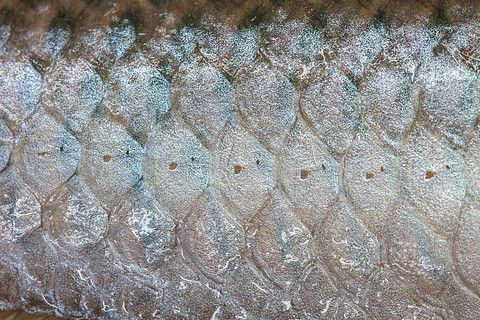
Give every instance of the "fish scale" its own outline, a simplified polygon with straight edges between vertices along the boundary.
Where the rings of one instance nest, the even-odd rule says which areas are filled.
[[[171,1],[105,2],[73,1],[35,3],[11,0],[0,4],[0,271],[0,318],[28,319],[18,311],[70,319],[480,319],[480,199],[479,195],[480,19],[478,9],[458,0],[430,5],[414,1],[398,10],[392,9],[397,0],[328,5],[329,1],[244,1],[199,0],[196,4]]]

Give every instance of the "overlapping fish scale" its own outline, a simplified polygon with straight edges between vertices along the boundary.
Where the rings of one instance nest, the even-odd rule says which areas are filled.
[[[359,124],[359,107],[356,102],[358,93],[357,88],[353,82],[339,70],[334,67],[330,67],[326,75],[320,81],[311,83],[301,94],[299,103],[301,111],[306,121],[317,134],[319,138],[323,140],[335,156],[339,157],[343,156],[348,152]]]
[[[480,81],[478,76],[475,72],[455,63],[456,61],[440,59],[433,59],[424,69],[419,75],[421,95],[420,102],[422,110],[426,113],[428,119],[433,129],[438,131],[453,143],[460,146],[465,145],[468,141],[480,112]]]
[[[252,219],[268,198],[275,185],[275,162],[271,154],[253,137],[240,126],[233,121],[230,125],[226,126],[219,143],[213,151],[212,168],[212,186],[222,194],[227,205],[235,215],[241,224],[247,223]]]
[[[140,266],[147,266],[162,260],[167,259],[176,244],[175,223],[166,210],[160,206],[154,198],[144,187],[140,186],[126,200],[118,211],[113,213],[110,218],[109,238],[116,250],[129,261]]]
[[[210,146],[214,146],[219,135],[223,130],[227,122],[232,116],[234,97],[234,91],[231,84],[223,74],[212,65],[205,63],[196,63],[192,64],[187,64],[180,72],[178,76],[174,81],[172,97],[173,99],[174,108],[178,109],[186,123],[196,135],[206,144]]]
[[[156,126],[145,146],[145,155],[143,169],[146,184],[160,204],[168,209],[176,220],[182,220],[186,216],[190,203],[204,192],[209,184],[211,179],[209,167],[212,156],[192,132],[187,129],[181,122],[173,120],[166,120]]]
[[[46,73],[41,95],[41,105],[55,117],[56,116],[64,128],[77,134],[83,131],[86,125],[90,124],[92,115],[95,111],[104,94],[103,81],[92,65],[83,59],[70,60],[61,58],[57,60],[54,66]]]
[[[370,69],[361,85],[359,94],[360,96],[361,111],[364,116],[366,123],[373,132],[377,134],[384,144],[398,150],[407,133],[414,121],[419,108],[419,86],[412,82],[411,77],[407,72],[397,67],[378,67]]]
[[[0,93],[2,97],[2,103],[0,106],[0,114],[16,132],[19,128],[28,117],[32,114],[36,107],[40,95],[40,91],[42,83],[42,77],[26,57],[17,54],[12,50],[11,54],[6,53],[0,54]]]
[[[103,238],[107,231],[108,225],[108,215],[106,211],[98,202],[85,183],[78,176],[74,176],[64,185],[60,189],[48,202],[43,209],[44,226],[61,247],[65,246],[72,251],[82,249],[95,244]]]
[[[44,110],[40,110],[27,121],[25,126],[17,137],[14,154],[13,165],[16,171],[39,200],[43,204],[54,190],[69,179],[76,171],[80,157],[80,145],[77,139],[51,117]]]
[[[41,213],[41,205],[34,195],[23,182],[19,175],[12,170],[8,169],[0,175],[0,190],[1,194],[0,203],[0,224],[1,236],[0,238],[2,243],[9,243],[17,241],[34,230],[40,227],[42,218]]]
[[[341,190],[340,182],[341,178],[341,165],[329,152],[327,147],[309,128],[303,121],[298,120],[286,140],[282,152],[278,155],[280,167],[279,169],[281,185],[285,189],[287,198],[294,204],[294,210],[297,217],[313,232],[317,225],[321,224],[327,217],[332,207],[337,205]]]
[[[352,202],[355,212],[370,229],[377,234],[381,234],[386,231],[384,221],[390,221],[398,204],[398,199],[401,195],[400,170],[400,165],[398,157],[390,152],[386,151],[384,147],[375,139],[375,135],[365,127],[362,127],[356,135],[349,153],[345,159],[343,175],[343,183],[348,199]]]
[[[464,176],[465,172],[464,158],[461,153],[446,141],[443,137],[433,134],[428,128],[417,123],[416,129],[412,130],[404,143],[400,160],[400,179],[403,192],[407,201],[415,207],[415,214],[423,218],[436,232],[444,237],[451,237],[456,229],[466,193],[466,189]]]
[[[244,123],[245,128],[248,128],[261,144],[271,150],[277,151],[281,149],[285,138],[295,122],[298,96],[296,89],[288,77],[286,73],[271,67],[265,64],[260,63],[254,68],[250,68],[243,71],[237,78],[235,82],[235,105]]]
[[[141,141],[145,142],[158,120],[162,118],[170,109],[170,84],[156,67],[145,57],[141,55],[133,57],[131,61],[122,60],[113,66],[108,75],[105,98],[105,105],[110,115],[115,119],[124,124],[132,135]]]
[[[109,210],[112,210],[120,205],[119,198],[128,193],[134,185],[136,185],[142,176],[142,166],[144,154],[144,149],[139,143],[120,126],[105,117],[93,119],[91,124],[82,141],[82,151],[78,173],[82,179],[103,206]]]

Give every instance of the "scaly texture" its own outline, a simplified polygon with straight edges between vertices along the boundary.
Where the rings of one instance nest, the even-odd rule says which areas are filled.
[[[438,11],[412,6],[410,18],[391,16],[387,9],[372,17],[327,9],[290,16],[289,6],[271,5],[228,20],[205,9],[183,14],[178,7],[158,7],[141,0],[135,10],[127,11],[124,4],[96,8],[79,0],[70,13],[53,1],[37,4],[20,2],[24,12],[38,14],[38,24],[24,25],[11,5],[0,18],[0,310],[18,310],[75,319],[480,319],[480,17],[474,11],[456,4]],[[94,10],[106,13],[98,25],[93,22]],[[141,14],[146,7],[152,10],[147,22]]]

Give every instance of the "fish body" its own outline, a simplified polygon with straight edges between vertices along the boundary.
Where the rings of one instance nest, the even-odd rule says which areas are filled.
[[[47,1],[38,3],[6,1],[0,21],[0,310],[16,310],[71,319],[480,319],[480,16],[474,5],[446,3],[429,6],[416,3],[396,11],[390,7],[396,1],[332,6],[307,1],[294,11],[294,3],[201,1],[197,3],[140,1],[130,4],[121,2]]]

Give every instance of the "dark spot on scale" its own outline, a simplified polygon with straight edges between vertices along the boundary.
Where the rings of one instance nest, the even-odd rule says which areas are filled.
[[[192,162],[195,161],[195,157],[192,156],[191,159]]]
[[[321,165],[323,171],[326,171],[326,168],[324,164]]]
[[[176,162],[172,162],[171,164],[170,162],[169,169],[171,170],[175,170],[177,167],[177,163]]]
[[[369,180],[373,179],[374,177],[374,173],[370,172],[366,173],[366,179]]]
[[[235,165],[234,168],[234,173],[237,174],[238,174],[242,171],[243,167],[240,165]]]
[[[107,163],[111,161],[112,157],[109,155],[104,155],[103,158],[103,162]]]
[[[382,166],[381,165],[380,171],[383,172],[385,171],[384,167]]]
[[[260,164],[260,160],[257,159],[256,162],[257,166],[258,165]]]
[[[449,167],[451,166],[447,165],[444,167],[448,170],[451,168]]]
[[[436,173],[430,170],[427,170],[425,174],[425,179],[427,179],[428,180],[433,178],[436,174]]]
[[[308,170],[304,169],[302,169],[300,173],[300,177],[301,179],[305,179],[309,176],[310,172]]]

